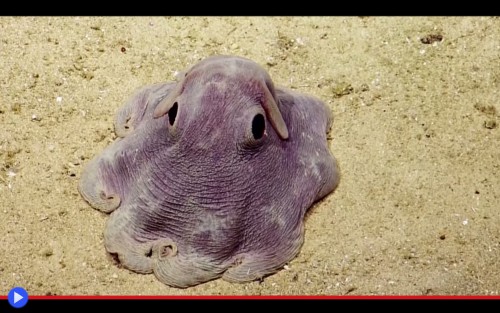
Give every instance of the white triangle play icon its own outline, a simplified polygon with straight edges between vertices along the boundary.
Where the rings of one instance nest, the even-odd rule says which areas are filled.
[[[14,292],[14,298],[13,296],[14,300],[14,303],[16,303],[24,298],[22,297],[24,296],[22,296],[16,292]]]

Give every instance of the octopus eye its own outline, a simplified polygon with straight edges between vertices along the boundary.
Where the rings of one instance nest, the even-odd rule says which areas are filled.
[[[172,107],[168,112],[169,124],[172,125],[174,124],[176,117],[178,109],[178,104],[179,103],[175,102]]]
[[[254,116],[251,129],[253,137],[256,140],[260,139],[263,137],[265,130],[265,122],[264,117],[262,114],[258,114]]]

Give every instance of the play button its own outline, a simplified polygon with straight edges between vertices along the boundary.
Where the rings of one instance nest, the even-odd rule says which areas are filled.
[[[20,287],[16,287],[12,289],[11,289],[8,295],[8,301],[11,306],[15,308],[21,308],[25,306],[28,300],[28,296],[27,291]]]
[[[20,295],[16,292],[14,292],[14,304],[15,304],[24,298],[24,297]]]

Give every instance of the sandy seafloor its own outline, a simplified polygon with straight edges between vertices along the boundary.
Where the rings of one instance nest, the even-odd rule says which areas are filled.
[[[23,286],[31,295],[201,295],[443,295],[500,295],[500,18],[488,17],[102,17],[0,17],[0,294],[6,294],[14,286]],[[335,117],[329,145],[339,164],[342,175],[339,189],[314,206],[306,222],[305,242],[299,255],[281,271],[261,281],[235,285],[218,279],[189,289],[170,288],[157,281],[153,275],[140,275],[114,265],[106,255],[103,243],[103,230],[107,216],[91,208],[78,194],[77,185],[83,166],[114,139],[113,120],[115,112],[140,86],[174,79],[174,74],[212,54],[233,54],[250,58],[267,68],[275,83],[314,95],[327,102]]]

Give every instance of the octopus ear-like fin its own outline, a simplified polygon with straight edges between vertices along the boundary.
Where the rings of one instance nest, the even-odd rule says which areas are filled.
[[[266,84],[264,84],[263,87],[264,95],[264,99],[262,105],[266,113],[267,117],[275,131],[282,140],[287,140],[289,135],[288,131],[287,126],[283,118],[278,106],[279,100],[277,97],[274,97]]]
[[[183,90],[183,81],[179,81],[176,85],[164,99],[158,104],[153,113],[153,118],[158,118],[166,114],[172,108],[176,101],[176,100],[181,94]]]

